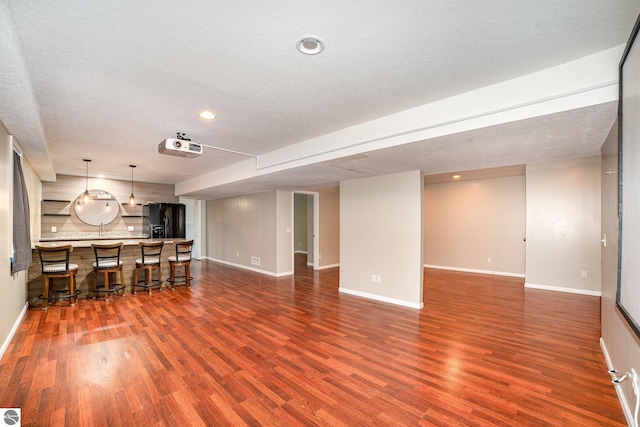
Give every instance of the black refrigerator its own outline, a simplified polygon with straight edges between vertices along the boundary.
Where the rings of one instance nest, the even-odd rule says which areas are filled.
[[[177,203],[150,203],[143,206],[143,227],[148,230],[150,238],[185,238],[185,205]]]

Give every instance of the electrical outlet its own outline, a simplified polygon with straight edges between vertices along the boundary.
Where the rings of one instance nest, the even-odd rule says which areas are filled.
[[[490,257],[488,257],[487,260],[488,263],[491,263],[492,262],[492,258]]]
[[[382,278],[381,275],[376,275],[376,281],[377,283],[381,283],[382,282]]]
[[[134,226],[128,226],[127,228],[129,232],[133,232],[134,230]]]
[[[584,279],[588,278],[588,272],[586,271],[581,271],[581,278],[586,278]]]
[[[51,228],[51,232],[54,233],[58,232],[57,231],[57,227],[56,226],[52,226]]]
[[[376,275],[374,274],[371,275],[371,280],[372,282],[376,282]]]
[[[250,259],[251,264],[254,265],[260,265],[260,259],[261,258],[252,256]]]

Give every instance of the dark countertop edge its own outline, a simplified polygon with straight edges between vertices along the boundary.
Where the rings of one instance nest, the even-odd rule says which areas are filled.
[[[39,242],[53,242],[64,241],[64,242],[93,240],[133,240],[138,239],[142,240],[151,238],[148,236],[131,236],[109,237],[110,236],[104,237],[95,236],[93,237],[79,237],[57,238],[43,238],[39,239]]]
[[[137,246],[140,241],[152,242],[163,241],[170,244],[177,240],[181,240],[183,239],[169,238],[161,239],[139,238],[121,238],[119,239],[103,239],[81,240],[65,240],[41,241],[39,246],[51,247],[67,245],[69,244],[77,248],[85,247],[90,248],[92,243],[96,243],[98,244],[108,242],[121,241],[124,246]],[[31,248],[35,250],[35,246]]]

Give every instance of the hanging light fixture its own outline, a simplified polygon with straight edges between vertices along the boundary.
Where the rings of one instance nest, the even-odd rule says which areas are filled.
[[[134,206],[136,203],[136,201],[133,192],[133,172],[136,165],[129,165],[130,168],[131,166],[131,194],[129,198],[129,204],[130,206]]]
[[[105,212],[110,212],[111,210],[111,206],[110,206],[108,201],[107,201],[104,208]]]
[[[82,203],[85,204],[90,204],[91,202],[91,196],[88,190],[88,169],[89,163],[92,160],[88,159],[83,159],[83,160],[86,164],[86,184],[85,191],[82,195]]]

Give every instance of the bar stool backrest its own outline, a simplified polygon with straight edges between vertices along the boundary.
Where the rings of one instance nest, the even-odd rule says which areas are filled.
[[[45,247],[36,245],[36,249],[40,258],[42,274],[64,274],[69,273],[70,255],[73,249],[72,245],[68,245],[52,247]]]
[[[193,240],[188,240],[190,241],[185,241],[175,242],[175,248],[176,252],[175,256],[177,262],[185,262],[191,260],[191,251],[192,253]]]
[[[160,263],[162,250],[164,245],[163,241],[158,242],[138,242],[141,249],[141,258],[143,264],[152,263]]]
[[[120,264],[120,253],[123,245],[120,241],[119,243],[109,244],[92,244],[92,248],[94,249],[95,259],[96,259],[95,266],[99,269],[117,268]]]

